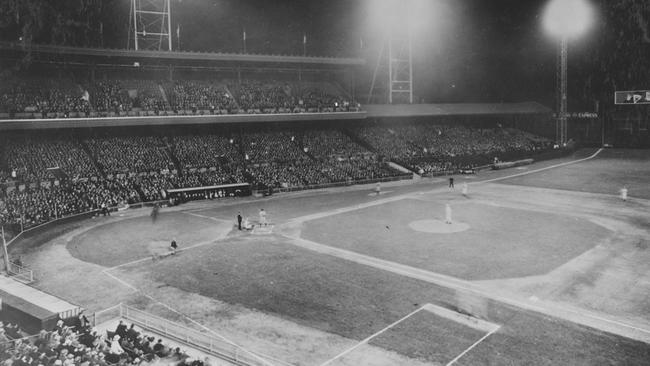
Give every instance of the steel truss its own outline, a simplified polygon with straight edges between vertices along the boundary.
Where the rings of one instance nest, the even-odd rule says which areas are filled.
[[[172,51],[171,13],[170,0],[131,0],[129,35],[128,38],[128,48],[138,50],[147,50]]]

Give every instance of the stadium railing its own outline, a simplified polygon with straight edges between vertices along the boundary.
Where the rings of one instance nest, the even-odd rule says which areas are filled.
[[[246,366],[274,366],[271,362],[223,338],[218,337],[217,335],[199,331],[171,321],[128,306],[121,303],[120,304],[108,309],[98,312],[93,315],[93,323],[97,325],[116,318],[120,318],[132,322],[146,331],[156,333],[171,340],[182,343],[186,345],[237,365]]]
[[[0,343],[0,350],[5,350],[5,352],[13,350],[15,347],[19,345],[28,343],[28,342],[33,344],[34,341],[40,337],[40,334],[36,334],[25,337],[12,339],[8,341]]]
[[[7,269],[7,273],[15,279],[23,283],[28,284],[34,282],[34,275],[33,270],[30,269],[12,262],[9,262],[9,266]]]
[[[121,303],[103,310],[97,311],[92,314],[91,321],[92,325],[95,327],[101,324],[120,318],[122,304]]]

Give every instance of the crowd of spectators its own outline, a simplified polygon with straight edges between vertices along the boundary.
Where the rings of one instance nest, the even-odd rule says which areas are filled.
[[[170,114],[181,113],[186,114],[287,113],[314,112],[333,112],[358,110],[359,106],[334,85],[326,82],[317,83],[313,82],[293,83],[289,82],[248,80],[239,81],[197,80],[158,81],[154,80],[131,79],[125,80],[107,79],[77,83],[71,79],[60,78],[56,79],[44,78],[23,79],[17,78],[0,86],[0,113],[5,113],[5,117],[15,117],[18,112],[20,117],[72,117],[123,116],[138,111],[157,115],[163,113]],[[54,115],[47,114],[56,111]]]
[[[0,112],[10,113],[35,112],[39,114],[46,114],[52,112],[60,112],[66,114],[73,112],[80,112],[84,113],[89,112],[91,108],[88,100],[83,98],[83,93],[75,84],[68,80],[63,81],[48,79],[40,79],[24,78],[26,79],[3,80],[4,85],[0,86]]]
[[[310,158],[302,151],[297,144],[291,142],[292,133],[287,131],[270,131],[268,132],[253,132],[245,134],[240,142],[245,159],[248,163],[256,164],[276,162],[301,162]]]
[[[277,82],[266,82],[247,80],[240,83],[234,83],[230,85],[230,89],[235,94],[237,103],[242,111],[249,112],[263,113],[264,112],[271,113],[275,111],[291,111],[297,104],[295,99],[292,95],[291,85]]]
[[[113,112],[117,114],[130,111],[136,108],[148,111],[161,111],[167,109],[167,104],[160,90],[158,83],[150,80],[104,80],[93,83],[88,83],[90,101],[96,112]]]
[[[355,110],[360,106],[357,104],[345,97],[343,93],[337,92],[331,84],[321,84],[311,83],[303,86],[300,91],[300,95],[299,104],[308,111],[311,112],[325,112],[348,111]]]
[[[162,94],[160,85],[158,82],[150,80],[140,80],[135,79],[131,80],[123,80],[119,81],[122,88],[127,91],[128,96],[132,99],[133,108],[139,108],[143,110],[158,112],[167,109],[167,104]]]
[[[7,193],[5,203],[5,208],[9,216],[10,222],[22,222],[25,227],[36,225],[45,222],[61,217],[87,211],[91,209],[91,203],[87,200],[82,198],[72,187],[51,186],[49,187],[31,187],[22,191],[16,190],[12,190]]]
[[[18,324],[14,324],[10,322],[4,322],[0,321],[0,344],[6,343],[16,339],[23,338],[25,333]]]
[[[159,364],[182,366],[210,366],[209,359],[200,360],[192,358],[184,351],[178,347],[174,348],[166,344],[161,340],[142,333],[135,328],[133,324],[128,328],[121,320],[114,332],[100,332],[86,321],[81,320],[73,326],[67,326],[60,320],[52,331],[42,330],[36,337],[24,338],[17,337],[12,341],[0,333],[0,357],[3,366],[93,366],[126,365],[141,366]],[[8,341],[2,343],[3,338]]]
[[[19,137],[0,139],[5,147],[5,157],[8,169],[5,179],[13,177],[18,180],[32,182],[47,178],[54,178],[54,173],[51,168],[59,168],[68,176],[72,178],[88,178],[98,176],[98,172],[92,161],[80,144],[69,137],[64,137],[53,139],[46,136],[23,136]]]
[[[211,133],[165,136],[139,135],[135,136],[53,137],[16,135],[5,138],[0,161],[0,171],[5,180],[4,187],[0,194],[0,220],[4,223],[29,227],[64,216],[116,206],[120,207],[145,201],[167,200],[169,189],[213,186],[234,183],[250,183],[254,189],[276,189],[373,180],[405,174],[391,166],[391,161],[421,174],[470,170],[476,165],[491,163],[492,159],[526,154],[550,148],[551,141],[518,130],[501,128],[475,128],[462,125],[401,123],[395,126],[374,125],[346,130],[331,128],[288,130],[246,130],[228,134]],[[47,168],[58,166],[60,173]]]
[[[516,154],[525,154],[551,148],[553,144],[550,140],[532,136],[519,130],[499,128],[472,128],[465,126],[453,125],[409,124],[397,126],[369,126],[358,128],[353,130],[359,137],[373,147],[377,152],[390,160],[398,162],[420,173],[449,172],[470,169],[479,165],[489,164],[493,159]]]
[[[236,113],[238,109],[238,105],[225,87],[217,82],[179,81],[170,86],[167,90],[171,105],[173,110],[190,110],[194,112],[198,110],[208,110],[213,113],[216,111],[226,111],[229,113]]]
[[[115,81],[99,81],[95,83],[91,83],[89,90],[91,100],[96,111],[103,112],[113,111],[114,112],[118,112],[131,110],[132,106],[132,101],[128,94],[128,91],[121,88],[119,82]]]
[[[340,182],[349,182],[381,178],[399,175],[399,171],[391,168],[375,154],[362,147],[341,131],[329,129],[325,130],[259,132],[244,135],[242,146],[247,164],[246,172],[254,186],[285,188],[326,184]]]
[[[140,187],[144,201],[154,201],[167,198],[165,193],[167,189],[174,188],[171,184],[166,174],[153,172],[148,174],[140,174],[130,177],[129,180],[136,186]]]
[[[0,206],[0,215],[5,223],[22,223],[24,227],[34,226],[57,218],[98,209],[104,205],[110,207],[140,202],[140,196],[131,183],[121,179],[73,180],[58,181],[58,185],[51,184],[46,180],[42,186],[31,184],[23,189],[12,189],[7,191]]]
[[[279,188],[293,187],[308,185],[316,181],[321,181],[320,176],[313,168],[312,159],[295,142],[295,137],[290,131],[269,131],[267,132],[254,132],[245,134],[240,142],[246,163],[246,174],[250,177],[252,185]]]
[[[307,151],[315,157],[322,160],[327,160],[341,158],[349,159],[357,157],[362,157],[370,155],[375,155],[354,141],[340,130],[331,129],[307,130],[302,135],[302,144]]]
[[[205,134],[203,135],[190,135],[174,136],[172,142],[175,155],[182,164],[182,169],[205,168],[220,166],[232,162],[241,163],[243,160],[237,148],[235,138],[222,135],[212,134]]]
[[[112,136],[108,137],[89,138],[84,141],[99,164],[107,174],[129,173],[152,172],[159,172],[168,169],[172,169],[173,165],[167,153],[165,144],[163,140],[155,136]]]
[[[355,181],[382,178],[397,175],[401,172],[392,169],[374,153],[366,149],[340,130],[308,130],[302,136],[302,143],[304,151],[308,152],[316,159],[326,164],[320,170],[329,177],[330,182]]]
[[[266,82],[246,80],[240,83],[232,83],[229,88],[234,94],[242,113],[287,113],[310,112],[330,112],[353,111],[358,110],[359,105],[348,98],[331,84],[310,82],[296,83],[273,81]]]

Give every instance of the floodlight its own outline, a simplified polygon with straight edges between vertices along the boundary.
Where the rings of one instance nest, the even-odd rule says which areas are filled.
[[[589,27],[593,21],[594,16],[592,7],[587,0],[551,0],[547,5],[543,17],[543,24],[546,31],[553,36],[564,38],[570,38],[578,36],[584,33]]]

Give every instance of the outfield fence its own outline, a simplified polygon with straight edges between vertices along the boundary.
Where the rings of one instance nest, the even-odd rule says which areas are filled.
[[[93,323],[97,325],[111,320],[117,318],[128,320],[145,330],[155,333],[174,341],[185,344],[193,348],[237,365],[244,366],[275,366],[271,362],[227,340],[209,332],[202,332],[143,311],[128,306],[123,304],[119,304],[111,308],[97,312],[93,317]]]

